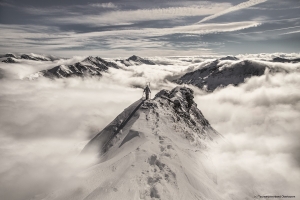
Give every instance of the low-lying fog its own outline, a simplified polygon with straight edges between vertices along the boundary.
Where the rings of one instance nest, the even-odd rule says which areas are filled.
[[[34,72],[61,64],[73,63],[82,60],[79,56],[71,59],[52,62],[24,61],[17,64],[0,63],[0,68],[6,71],[6,77],[0,80],[0,199],[14,199],[19,200],[29,199],[40,193],[46,193],[60,186],[76,180],[76,175],[94,162],[94,158],[89,156],[78,157],[78,153],[88,141],[108,124],[124,109],[142,96],[142,88],[147,82],[151,82],[152,92],[152,97],[161,89],[171,89],[177,85],[166,81],[202,65],[193,64],[192,69],[188,61],[179,60],[174,58],[175,65],[163,66],[134,66],[122,69],[111,69],[101,78],[89,78],[85,79],[77,78],[54,80],[43,78],[33,81],[19,80]],[[221,141],[211,153],[218,176],[218,184],[226,200],[235,197],[242,200],[243,194],[278,195],[291,195],[299,197],[300,177],[300,72],[295,72],[287,74],[266,75],[259,77],[253,77],[238,87],[230,86],[209,94],[194,87],[196,103],[213,127],[225,137],[226,141]],[[299,66],[299,64],[279,64],[285,65],[289,68]]]

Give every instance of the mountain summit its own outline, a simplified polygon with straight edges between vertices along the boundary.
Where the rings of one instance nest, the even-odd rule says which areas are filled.
[[[193,90],[185,87],[175,87],[172,91],[162,90],[157,94],[153,100],[138,100],[126,109],[102,131],[91,140],[84,150],[85,151],[90,148],[97,146],[99,155],[107,155],[111,148],[117,150],[116,146],[120,147],[127,142],[137,136],[138,138],[149,137],[149,134],[153,134],[160,137],[164,136],[159,134],[162,130],[158,130],[162,125],[163,129],[168,129],[167,134],[179,132],[181,137],[184,138],[194,146],[206,148],[206,139],[210,141],[214,138],[219,135],[210,125],[201,112],[197,107],[197,105],[193,100]],[[138,128],[132,128],[137,124]],[[146,126],[139,126],[143,124]],[[144,127],[149,127],[149,131],[147,128]]]
[[[149,65],[156,65],[156,63],[148,59],[142,58],[138,56],[134,55],[124,60],[116,60],[119,61],[126,66],[140,65],[144,64]]]
[[[216,188],[217,180],[210,163],[209,157],[205,152],[209,148],[215,143],[215,139],[222,136],[215,130],[214,130],[198,108],[196,104],[193,100],[193,91],[185,87],[177,87],[170,91],[166,90],[161,91],[151,100],[144,100],[140,99],[127,108],[106,127],[89,142],[84,149],[83,153],[96,151],[100,159],[99,163],[92,167],[84,174],[89,174],[80,186],[59,198],[61,192],[55,192],[45,199],[70,199],[75,200],[80,199],[91,200],[102,199],[100,200],[120,199],[124,200],[143,199],[147,200],[154,199],[172,200],[187,199],[191,200],[206,199],[210,199],[217,200],[221,198]]]

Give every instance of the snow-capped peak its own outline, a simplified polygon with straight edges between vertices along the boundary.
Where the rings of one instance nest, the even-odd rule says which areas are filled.
[[[216,200],[221,199],[216,186],[216,177],[212,169],[206,166],[211,161],[203,154],[214,142],[216,137],[222,136],[211,127],[193,100],[193,91],[185,87],[177,87],[170,91],[163,90],[156,94],[154,99],[148,100],[140,99],[127,108],[89,142],[83,151],[85,153],[96,150],[101,162],[88,171],[93,175],[83,181],[90,184],[83,184],[82,192],[76,193],[78,200],[88,196],[90,200],[99,199],[121,199],[125,200],[140,199],[169,199],[176,200],[182,199],[182,193],[185,199],[194,200],[201,199],[212,199]],[[53,199],[57,197],[54,193]]]

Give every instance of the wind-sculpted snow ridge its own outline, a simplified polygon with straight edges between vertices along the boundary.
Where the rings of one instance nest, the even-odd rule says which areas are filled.
[[[121,60],[116,60],[116,61],[121,63],[126,66],[143,65],[141,64],[152,65],[156,65],[156,63],[150,60],[143,58],[142,58],[138,56],[134,55],[128,58],[129,59]]]
[[[213,91],[219,87],[225,87],[229,85],[238,85],[245,82],[246,79],[255,76],[259,76],[264,75],[266,71],[269,73],[287,73],[290,71],[287,69],[279,66],[271,67],[269,62],[258,61],[250,60],[233,61],[220,59],[209,62],[204,66],[194,71],[187,73],[177,80],[174,81],[178,84],[190,84],[209,91]],[[297,70],[296,66],[294,70]]]
[[[91,57],[88,57],[82,61],[71,65],[60,65],[50,69],[41,71],[33,74],[27,77],[30,81],[31,80],[41,77],[45,77],[53,79],[56,78],[80,77],[97,76],[102,76],[102,73],[106,71],[111,67],[115,68],[119,68],[117,64],[112,62],[105,61],[105,60],[99,57],[95,57],[89,56]]]
[[[85,153],[96,151],[101,161],[81,175],[85,179],[76,188],[66,191],[62,190],[53,193],[45,199],[51,199],[94,200],[99,199],[103,200],[120,199],[124,200],[141,199],[148,200],[153,199],[172,200],[187,199],[191,200],[206,199],[217,200],[222,199],[217,190],[217,178],[214,173],[214,168],[207,153],[209,148],[216,144],[216,138],[223,138],[207,121],[193,100],[193,91],[185,87],[176,87],[172,91],[162,90],[151,100],[138,100],[126,109],[87,144],[83,151]]]

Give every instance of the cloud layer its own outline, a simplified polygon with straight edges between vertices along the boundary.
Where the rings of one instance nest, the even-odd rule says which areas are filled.
[[[300,194],[297,189],[299,186],[300,165],[299,142],[300,98],[299,92],[300,80],[299,72],[290,74],[280,74],[273,76],[267,75],[252,78],[239,87],[228,87],[222,90],[210,94],[197,97],[198,106],[203,112],[217,130],[225,136],[226,140],[220,142],[219,147],[214,149],[213,156],[213,160],[218,172],[218,182],[227,199],[234,197],[238,199],[242,199],[246,197],[253,198],[253,194],[260,195],[282,195],[299,196]]]
[[[206,58],[192,57],[155,58],[158,62],[175,64],[168,66],[149,66],[145,65],[128,67],[123,69],[112,69],[100,79],[80,79],[74,78],[54,81],[46,79],[40,79],[36,81],[22,81],[17,79],[40,69],[50,68],[54,64],[75,62],[81,59],[76,57],[68,61],[59,60],[54,63],[47,63],[22,61],[18,64],[7,64],[1,63],[0,68],[10,72],[11,76],[0,80],[0,129],[1,147],[0,162],[3,163],[0,168],[0,199],[29,199],[34,195],[47,193],[59,187],[66,187],[71,182],[76,185],[82,177],[78,174],[95,161],[92,156],[78,157],[78,153],[90,138],[96,134],[118,115],[121,111],[142,96],[142,88],[150,80],[152,89],[152,96],[161,89],[171,89],[177,85],[167,81],[187,71],[201,67]],[[292,195],[299,196],[300,169],[299,142],[300,98],[299,94],[300,82],[300,73],[296,71],[288,74],[266,75],[259,77],[254,77],[238,87],[230,86],[210,94],[193,87],[195,94],[195,100],[199,108],[215,129],[224,135],[225,139],[209,152],[218,176],[218,185],[223,194],[225,199],[234,199],[252,198],[253,194]],[[263,58],[272,57],[272,55],[247,55],[248,57]],[[297,64],[275,64],[291,68],[297,67]]]

